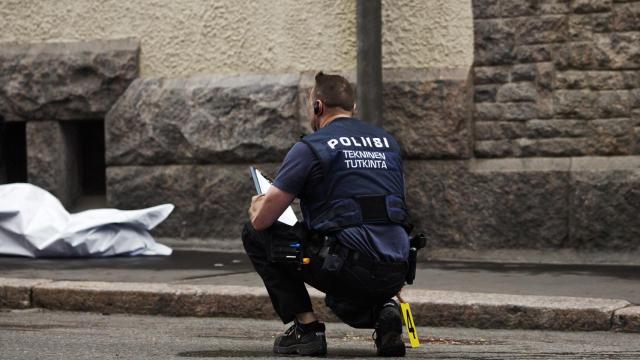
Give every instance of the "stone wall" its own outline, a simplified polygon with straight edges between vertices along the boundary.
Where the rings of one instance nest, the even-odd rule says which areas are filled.
[[[470,72],[463,69],[388,70],[384,72],[384,127],[396,136],[403,149],[406,166],[408,203],[417,227],[430,238],[430,254],[451,258],[458,252],[499,250],[572,250],[608,252],[634,251],[639,249],[640,223],[633,219],[640,210],[640,193],[633,189],[640,187],[640,156],[595,157],[581,156],[484,159],[473,156],[473,85]],[[156,231],[159,236],[176,238],[173,245],[181,245],[188,238],[205,238],[199,245],[240,249],[238,238],[253,190],[247,167],[253,163],[273,175],[286,152],[302,133],[309,131],[304,114],[305,96],[312,83],[312,73],[260,76],[207,76],[184,78],[148,78],[135,80],[107,115],[107,194],[109,205],[122,208],[135,208],[169,202],[176,204],[176,211]],[[508,256],[502,255],[490,260],[503,260]],[[352,81],[353,73],[344,73]]]
[[[59,42],[26,44],[4,43],[0,45],[0,117],[6,122],[26,122],[27,162],[27,181],[44,188],[58,197],[65,206],[70,207],[81,194],[79,159],[81,150],[78,145],[80,139],[74,124],[91,120],[103,120],[106,113],[138,75],[139,45],[135,39],[120,39],[82,42]],[[0,173],[0,182],[4,182],[4,175]]]
[[[640,156],[622,156],[618,157],[592,157],[477,159],[465,161],[410,161],[407,167],[407,185],[410,208],[428,235],[433,248],[462,250],[535,249],[553,251],[568,249],[583,251],[626,251],[639,249],[640,223],[636,218],[640,208],[640,166]]]
[[[135,208],[169,202],[176,204],[176,210],[169,219],[158,227],[157,235],[172,237],[191,237],[225,239],[237,245],[242,224],[248,220],[246,210],[254,190],[248,172],[249,165],[254,164],[272,175],[288,150],[302,134],[310,132],[304,112],[305,99],[312,82],[312,73],[259,76],[205,76],[185,78],[148,78],[135,80],[106,116],[107,193],[109,205],[124,208]],[[404,149],[405,158],[417,161],[436,158],[459,159],[471,157],[471,87],[469,70],[396,70],[384,71],[385,127],[395,134]]]
[[[437,257],[476,259],[481,252],[496,251],[491,260],[507,261],[506,250],[527,250],[558,254],[565,250],[630,253],[640,250],[640,223],[636,219],[640,209],[640,74],[640,1],[574,0],[474,0],[475,65],[447,68],[397,68],[384,70],[384,126],[399,139],[406,161],[408,203],[417,226],[430,237],[430,253]],[[135,40],[111,42],[24,44],[3,45],[0,51],[0,116],[9,121],[27,121],[29,180],[47,188],[68,204],[73,201],[77,155],[72,122],[105,118],[107,197],[109,206],[133,209],[168,202],[176,204],[176,211],[156,230],[155,235],[174,238],[173,245],[185,244],[186,238],[202,238],[201,246],[240,249],[239,234],[253,190],[247,167],[253,163],[273,175],[284,155],[301,134],[309,131],[304,109],[314,73],[295,72],[265,75],[137,77],[140,50]],[[354,82],[354,72],[343,68],[342,73]],[[538,258],[518,258],[522,261],[534,261]]]
[[[77,120],[103,119],[106,113],[138,74],[139,44],[135,39],[120,39],[99,41],[35,43],[30,44],[18,43],[0,43],[0,112],[6,121]]]
[[[80,152],[78,135],[75,128],[59,121],[31,121],[26,124],[27,146],[27,176],[28,182],[47,190],[56,195],[65,206],[71,206],[81,194],[81,186],[79,166]]]
[[[627,155],[640,154],[640,1],[611,0],[473,0],[475,44],[474,74],[475,92],[475,156],[488,158],[546,156]]]

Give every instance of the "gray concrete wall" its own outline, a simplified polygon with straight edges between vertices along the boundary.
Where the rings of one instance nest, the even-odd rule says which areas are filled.
[[[236,0],[230,1],[170,0],[139,1],[127,3],[117,0],[65,0],[49,1],[27,0],[0,0],[1,17],[4,25],[0,37],[0,42],[14,41],[23,43],[49,41],[63,39],[77,41],[134,37],[140,39],[142,45],[141,76],[191,76],[195,74],[229,75],[234,74],[294,73],[318,69],[333,70],[354,69],[356,65],[356,6],[353,0]],[[471,0],[382,0],[384,68],[468,67],[472,60],[473,26],[471,12]]]

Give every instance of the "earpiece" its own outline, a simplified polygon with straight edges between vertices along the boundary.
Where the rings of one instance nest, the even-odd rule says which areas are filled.
[[[320,115],[321,111],[321,105],[319,100],[316,100],[313,105],[313,112],[315,116]]]

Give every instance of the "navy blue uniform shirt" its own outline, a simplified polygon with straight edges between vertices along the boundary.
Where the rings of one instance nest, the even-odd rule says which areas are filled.
[[[381,225],[366,224],[360,226],[347,228],[337,233],[337,239],[345,246],[370,257],[384,261],[405,261],[408,255],[409,245],[408,235],[402,226],[393,224]],[[310,193],[310,189],[317,188],[323,179],[322,167],[320,162],[309,147],[302,142],[298,142],[291,149],[286,156],[273,183],[274,186],[283,191],[294,195],[299,198],[306,194]]]

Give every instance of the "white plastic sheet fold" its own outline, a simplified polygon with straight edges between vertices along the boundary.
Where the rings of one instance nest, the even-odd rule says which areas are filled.
[[[173,252],[169,247],[155,242],[149,231],[166,219],[173,210],[175,205],[168,204],[137,210],[98,209],[69,214],[55,196],[40,188],[30,184],[17,183],[13,184],[0,185],[0,254],[33,257],[99,257],[119,255],[169,255]]]

